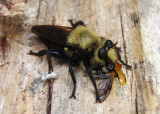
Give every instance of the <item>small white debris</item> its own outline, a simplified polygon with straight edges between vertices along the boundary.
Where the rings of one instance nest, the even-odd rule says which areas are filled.
[[[56,74],[53,72],[49,74],[43,74],[39,76],[37,77],[39,78],[35,78],[32,83],[32,86],[30,88],[34,93],[38,92],[45,84],[46,81],[48,80],[55,79],[56,78]]]
[[[32,46],[36,44],[38,40],[38,36],[35,34],[31,32],[31,33],[28,34],[27,41],[28,46]]]
[[[51,73],[46,75],[42,75],[41,78],[42,81],[45,81],[49,79],[53,79],[56,78],[56,74],[53,72]]]
[[[30,32],[28,35],[28,39],[33,38],[31,37],[36,37],[37,38],[39,36],[34,33]]]

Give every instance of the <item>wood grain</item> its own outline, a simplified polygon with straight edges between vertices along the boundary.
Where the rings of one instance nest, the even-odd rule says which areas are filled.
[[[59,113],[97,113],[101,114],[116,113],[120,114],[145,113],[149,114],[152,113],[159,113],[160,109],[159,97],[160,93],[160,81],[159,77],[160,73],[160,34],[159,30],[160,22],[159,18],[160,14],[160,2],[157,0],[153,1],[149,0],[124,0],[106,0],[83,0],[79,1],[65,0],[57,1],[59,0],[35,0],[29,1],[17,0],[9,6],[5,4],[10,2],[6,0],[6,3],[0,2],[0,37],[6,37],[9,45],[9,51],[7,47],[8,54],[7,58],[7,62],[3,62],[0,67],[0,113],[6,114],[15,113],[19,114],[20,113],[50,113],[54,114]],[[73,19],[74,21],[83,20],[87,27],[99,34],[99,35],[118,43],[121,48],[121,53],[122,59],[132,66],[132,70],[127,70],[124,66],[123,70],[126,76],[127,81],[126,85],[121,86],[117,78],[114,78],[113,87],[109,96],[106,101],[100,104],[95,102],[95,98],[94,89],[88,79],[86,72],[79,67],[74,69],[76,72],[77,86],[76,95],[76,99],[69,99],[73,88],[72,80],[68,76],[68,64],[55,58],[52,58],[53,70],[57,74],[57,78],[53,82],[47,83],[34,92],[30,89],[35,78],[45,73],[48,73],[48,62],[46,56],[40,58],[28,55],[27,53],[31,50],[39,51],[40,50],[46,48],[45,46],[35,39],[29,38],[30,34],[30,30],[33,25],[50,24],[70,26],[68,19]],[[1,57],[0,60],[4,60]]]

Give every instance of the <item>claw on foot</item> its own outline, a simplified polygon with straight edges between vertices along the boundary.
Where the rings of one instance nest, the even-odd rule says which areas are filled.
[[[75,95],[71,95],[70,98],[71,99],[72,98],[76,99]]]
[[[73,19],[69,19],[67,20],[71,23],[73,23]]]
[[[32,55],[34,54],[34,52],[30,50],[31,51],[27,54]]]
[[[99,97],[97,98],[96,99],[96,103],[101,103],[102,102]]]

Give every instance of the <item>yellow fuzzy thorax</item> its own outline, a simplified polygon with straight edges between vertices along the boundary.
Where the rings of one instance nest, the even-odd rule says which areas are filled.
[[[101,41],[100,35],[99,37],[96,33],[95,33],[84,26],[79,26],[77,27],[72,31],[68,37],[68,39],[67,43],[71,44],[75,44],[79,45],[82,49],[88,49],[89,51],[92,50],[93,47],[98,46]]]

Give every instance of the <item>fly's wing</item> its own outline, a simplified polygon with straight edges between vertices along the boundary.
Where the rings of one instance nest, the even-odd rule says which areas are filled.
[[[93,69],[93,73],[92,71],[94,78],[94,79],[98,79],[96,80],[98,91],[98,93],[100,97],[100,101],[103,102],[106,100],[109,95],[112,87],[113,80],[115,73],[114,72],[112,73],[113,72],[105,74],[100,70],[96,69]]]
[[[55,43],[56,44],[58,44],[62,46],[66,46],[67,45],[66,41],[67,43],[67,37],[72,30],[72,28],[70,27],[61,26],[49,25],[35,25],[37,26],[33,26],[31,30],[31,32],[35,33],[37,35],[41,38]]]
[[[111,74],[110,75],[108,78],[104,79],[100,79],[98,80],[99,82],[97,88],[98,86],[98,94],[99,92],[101,102],[102,102],[106,101],[104,100],[107,99],[108,95],[109,96],[112,86],[114,76]]]

